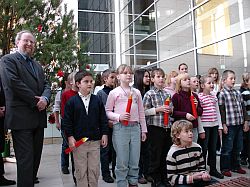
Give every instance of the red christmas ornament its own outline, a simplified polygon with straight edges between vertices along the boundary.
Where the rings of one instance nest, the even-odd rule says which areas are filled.
[[[89,64],[88,63],[85,67],[87,68],[85,69],[90,69],[91,68]]]
[[[64,76],[64,74],[62,70],[58,70],[57,75],[57,76],[62,77]]]
[[[43,27],[42,26],[40,23],[37,28],[39,32],[41,32]]]

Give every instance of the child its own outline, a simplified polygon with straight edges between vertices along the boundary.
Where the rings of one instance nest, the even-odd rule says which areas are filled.
[[[244,118],[245,114],[245,108],[241,94],[233,88],[235,83],[235,73],[231,70],[225,70],[222,75],[222,78],[224,87],[221,91],[218,98],[219,102],[219,107],[221,115],[221,120],[223,125],[222,146],[221,150],[220,167],[222,174],[228,177],[232,177],[231,171],[243,174],[247,172],[240,167],[240,153],[242,150],[243,134],[243,130],[246,131],[248,130],[248,125]]]
[[[200,84],[201,82],[200,89],[201,93],[198,94],[199,98],[203,111],[202,115],[198,119],[199,122],[198,127],[199,131],[199,135],[202,141],[202,149],[205,162],[207,157],[207,151],[209,156],[208,161],[210,168],[210,172],[209,174],[218,178],[223,179],[224,177],[222,174],[217,171],[216,166],[216,148],[218,136],[218,134],[222,135],[222,129],[221,118],[218,105],[218,101],[217,97],[213,94],[212,93],[214,88],[213,79],[212,77],[208,76],[202,76],[200,79]]]
[[[145,115],[141,96],[140,91],[136,89],[129,86],[132,81],[132,77],[133,73],[131,67],[127,65],[123,64],[118,67],[117,72],[117,78],[120,82],[120,86],[112,90],[109,95],[107,100],[106,107],[106,111],[107,115],[110,120],[114,121],[113,130],[113,134],[112,138],[113,142],[113,145],[117,155],[116,160],[116,167],[115,171],[117,184],[118,187],[127,187],[127,179],[130,187],[136,187],[138,183],[138,176],[139,168],[138,168],[140,153],[140,142],[146,140],[146,135],[147,129],[145,119]],[[132,105],[130,113],[126,112],[127,103],[130,96],[132,96]],[[124,121],[128,121],[128,125],[124,124]]]
[[[171,99],[171,95],[163,89],[165,81],[165,73],[161,68],[157,68],[152,71],[151,76],[151,80],[153,85],[149,91],[145,95],[143,99],[143,103],[148,124],[148,134],[150,147],[150,151],[149,174],[153,179],[152,186],[167,185],[168,183],[167,179],[166,160],[167,153],[169,149],[172,144],[170,134],[170,119],[168,124],[164,127],[164,113],[169,113],[169,118],[172,113],[172,103],[167,107],[164,102],[167,98]]]
[[[74,76],[72,72],[71,74],[65,73],[62,82],[62,90],[58,92],[57,93],[55,97],[55,101],[54,103],[53,110],[55,118],[56,127],[60,130],[61,128],[61,121],[60,117],[61,105],[61,97],[63,93],[64,92],[70,90],[71,90],[72,86],[73,76]],[[69,169],[68,171],[69,163],[69,155],[65,154],[65,152],[64,152],[67,147],[67,143],[65,139],[63,139],[62,147],[61,152],[61,169],[63,174],[69,174]]]
[[[193,116],[192,107],[190,99],[191,94],[190,87],[190,78],[188,74],[186,73],[182,73],[177,76],[176,88],[176,92],[178,92],[173,96],[172,100],[174,108],[173,113],[173,117],[175,120],[186,119],[192,122],[193,126],[194,139],[192,140],[197,143],[198,137],[198,129],[197,131],[198,124],[198,120]],[[195,93],[192,93],[195,98],[196,108],[198,116],[202,115],[203,110],[200,104],[198,97]]]
[[[199,83],[199,79],[195,76],[191,76],[190,81],[190,88],[191,92],[193,92],[197,94],[198,94]]]
[[[108,183],[113,183],[114,181],[110,174],[109,165],[110,160],[109,158],[111,152],[112,167],[113,175],[114,177],[115,159],[115,152],[113,151],[112,140],[112,125],[113,125],[112,121],[109,121],[109,128],[108,141],[108,145],[105,147],[101,147],[100,157],[101,161],[101,169],[103,180]],[[114,70],[108,69],[102,72],[102,79],[105,84],[104,83],[104,87],[102,90],[98,91],[97,95],[102,102],[105,107],[106,103],[109,94],[111,90],[115,87],[116,73]]]
[[[220,90],[219,75],[219,70],[218,72],[217,68],[210,68],[208,71],[208,75],[212,77],[214,82],[214,90],[213,90],[215,94],[216,95]]]
[[[244,104],[246,108],[247,115],[248,125],[250,125],[250,72],[246,73],[245,72],[242,76],[243,81],[241,86],[240,91],[242,95],[244,102]],[[241,153],[241,164],[243,165],[247,165],[247,158],[249,163],[248,167],[250,170],[250,131],[246,131],[248,132],[244,132],[243,139],[243,149]]]
[[[200,187],[215,183],[205,169],[204,159],[203,159],[201,146],[196,143],[192,142],[193,136],[192,128],[193,128],[192,123],[186,120],[181,120],[174,122],[171,129],[171,133],[173,144],[170,149],[167,156],[167,165],[168,177],[171,182],[171,185],[176,187],[180,186],[181,187],[191,187],[195,186]]]
[[[77,182],[77,186],[80,187],[90,186],[97,187],[100,168],[100,139],[101,141],[101,145],[105,147],[107,144],[108,124],[105,112],[105,109],[101,101],[95,95],[91,94],[93,87],[93,75],[89,72],[83,72],[81,71],[76,73],[75,77],[75,81],[77,86],[79,90],[78,94],[70,98],[70,100],[66,103],[65,110],[64,118],[63,122],[65,131],[68,136],[69,147],[75,148],[73,153],[75,169],[75,174]],[[75,147],[75,143],[84,137],[88,137],[88,141],[76,148]]]
[[[168,94],[169,92],[172,98],[173,96],[176,92],[175,90],[176,84],[176,78],[178,75],[179,74],[175,71],[171,71],[167,76],[166,83],[166,87],[164,89],[166,92],[167,90]]]
[[[149,142],[147,137],[146,141],[141,143],[141,147],[139,165],[139,177],[138,182],[141,184],[146,184],[148,178],[150,181],[150,177],[148,175],[149,157]],[[134,78],[134,83],[133,87],[137,89],[141,92],[142,98],[143,98],[145,94],[150,88],[150,74],[148,70],[143,69],[139,69],[135,71]]]
[[[183,63],[179,64],[178,69],[180,74],[181,73],[188,73],[188,67],[186,63]]]

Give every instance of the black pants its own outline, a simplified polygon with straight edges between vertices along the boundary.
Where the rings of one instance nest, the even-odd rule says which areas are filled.
[[[141,142],[140,161],[139,159],[139,177],[143,177],[144,175],[144,177],[148,175],[149,166],[150,158],[150,153],[149,149],[150,151],[149,142],[149,138],[148,136],[145,142]]]
[[[150,151],[150,159],[151,157],[149,164],[149,174],[154,180],[155,181],[162,181],[167,179],[166,159],[167,155],[168,152],[172,144],[172,140],[170,134],[171,129],[165,129],[161,127],[153,126],[148,126],[148,131]]]
[[[37,128],[35,129],[13,130],[12,131],[13,144],[17,162],[17,187],[33,187],[35,178],[37,175],[38,169],[40,164],[41,156],[43,145],[44,132],[44,128]]]

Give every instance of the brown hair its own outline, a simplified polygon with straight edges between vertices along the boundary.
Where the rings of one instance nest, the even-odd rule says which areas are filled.
[[[173,78],[179,75],[178,74],[176,71],[171,71],[167,76],[166,81],[166,85],[168,85],[169,86],[171,82],[171,78]]]
[[[217,68],[213,67],[212,69],[211,67],[208,71],[208,75],[211,76],[211,74],[213,74],[217,73],[218,74],[216,82],[217,85],[219,82],[219,72]]]
[[[175,121],[172,126],[171,128],[171,132],[172,142],[177,145],[180,145],[181,143],[180,139],[177,137],[181,132],[184,128],[184,130],[189,130],[193,128],[193,127],[192,123],[186,120],[177,120],[179,121]]]
[[[165,77],[165,73],[163,69],[159,68],[155,68],[157,69],[153,69],[151,73],[151,78],[154,78],[156,74],[156,73],[160,73],[161,74]]]
[[[212,78],[211,79],[213,78],[209,75],[204,75],[202,76],[201,76],[199,80],[200,82],[200,87],[199,92],[203,92],[203,87],[202,89],[201,85],[204,85],[207,81],[208,78]]]

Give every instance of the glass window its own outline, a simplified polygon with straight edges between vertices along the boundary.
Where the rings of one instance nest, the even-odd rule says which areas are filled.
[[[152,63],[157,61],[157,59],[156,55],[154,56],[140,55],[136,55],[136,67],[143,66],[147,65],[148,63]]]
[[[188,66],[188,73],[191,75],[195,75],[195,68],[194,55],[193,51],[176,57],[165,61],[159,64],[161,68],[166,72],[164,73],[168,73],[173,70],[178,72],[178,68],[179,64],[184,63],[186,63]]]
[[[192,25],[191,16],[192,15],[188,14],[169,26],[158,33],[159,42],[159,46],[160,50],[159,55],[160,60],[167,58],[185,51],[193,48],[194,47],[193,42],[193,38]]]
[[[232,51],[231,55],[211,55],[199,53],[198,56],[199,70],[200,74],[206,74],[208,69],[211,67],[215,67],[219,70],[220,74],[225,70],[228,69],[235,71],[236,75],[236,83],[239,84],[241,83],[241,76],[244,71],[248,71],[250,70],[249,66],[249,62],[250,48],[247,48],[247,42],[249,47],[250,32],[248,32],[245,36],[243,35],[237,36],[230,39],[229,39],[232,43]],[[218,44],[214,44],[204,48],[209,48],[213,47]],[[223,41],[223,42],[219,42],[219,44],[224,42],[228,41]]]
[[[99,55],[93,54],[92,53],[89,57],[89,62],[93,64],[111,64],[109,65],[113,66],[111,65],[115,63],[115,55],[97,54]]]
[[[160,28],[169,23],[181,15],[189,10],[191,6],[190,5],[191,0],[168,0],[166,3],[166,0],[158,0],[160,1],[156,2],[157,16],[157,20],[158,28]]]
[[[102,34],[84,33],[80,33],[81,42],[88,44],[86,49],[88,52],[99,53],[111,53],[115,51],[115,36],[112,34]]]
[[[136,15],[140,14],[151,5],[154,1],[155,0],[134,0],[134,6],[135,14],[138,14]]]
[[[120,23],[121,31],[128,27],[128,25],[132,22],[133,18],[132,13],[132,1],[130,1],[123,9],[120,13]]]
[[[78,12],[78,27],[80,31],[92,31],[109,32],[114,32],[114,14],[93,13],[86,12]]]
[[[154,36],[152,36],[143,41],[139,43],[136,47],[136,54],[156,54],[156,37]],[[136,42],[137,42],[144,38],[145,37],[136,35],[135,38],[136,36]]]
[[[79,0],[78,3],[78,9],[83,10],[92,10],[99,11],[114,12],[114,5],[113,0]]]

